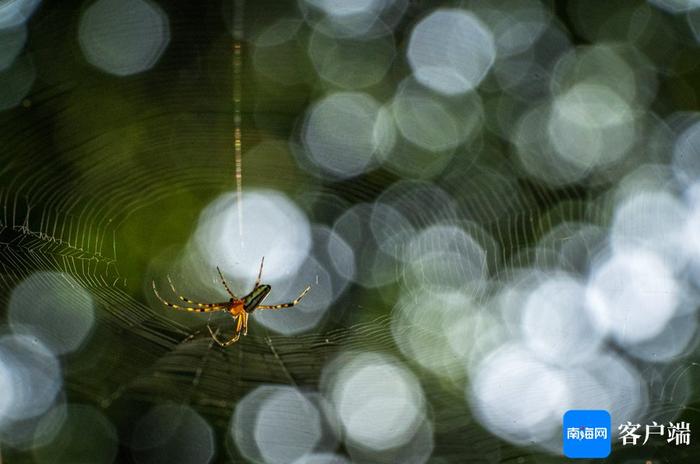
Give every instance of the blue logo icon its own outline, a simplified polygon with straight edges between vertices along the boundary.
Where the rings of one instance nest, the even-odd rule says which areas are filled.
[[[563,417],[563,451],[565,456],[569,458],[605,458],[611,453],[611,416],[606,410],[568,410]]]

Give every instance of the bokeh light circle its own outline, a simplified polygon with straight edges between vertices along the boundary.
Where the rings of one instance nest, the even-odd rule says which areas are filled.
[[[66,354],[79,349],[85,342],[92,330],[95,321],[94,304],[91,294],[76,280],[66,273],[48,272],[36,272],[24,280],[12,290],[8,307],[8,317],[10,326],[17,329],[28,328],[46,344],[55,354]]]
[[[629,104],[611,89],[600,85],[582,83],[574,86],[555,99],[548,123],[548,135],[557,154],[567,161],[587,170],[599,165],[607,164],[620,160],[632,147],[636,139],[635,116]]]
[[[543,360],[564,366],[588,361],[595,356],[603,341],[602,335],[588,318],[584,308],[585,284],[571,277],[562,274],[546,279],[533,289],[525,302],[523,321],[523,334],[526,345]]]
[[[119,76],[133,75],[151,69],[160,58],[170,41],[169,21],[166,15],[158,5],[148,0],[97,0],[84,12],[79,24],[79,43],[87,61],[103,71]]]
[[[645,250],[632,248],[614,253],[594,269],[590,278],[586,292],[586,308],[598,329],[610,334],[621,344],[635,343],[650,339],[660,333],[675,314],[682,297],[682,290],[671,269],[661,257]]]
[[[484,116],[483,102],[478,92],[470,92],[459,95],[441,95],[424,86],[413,77],[406,77],[400,83],[391,102],[393,118],[402,137],[416,146],[432,152],[444,151],[448,152],[462,144],[469,146],[480,133]],[[445,139],[440,141],[435,140],[435,136]]]
[[[413,237],[406,248],[403,258],[404,266],[404,279],[406,286],[410,291],[420,293],[424,291],[431,293],[439,293],[447,291],[465,291],[477,293],[485,288],[488,269],[485,252],[479,243],[464,230],[458,226],[438,224],[425,228]]]
[[[375,451],[381,451],[405,445],[417,431],[424,419],[425,401],[421,387],[414,375],[392,357],[376,353],[345,353],[324,369],[324,392],[334,406],[344,430],[346,439],[352,446]]]
[[[42,0],[4,0],[0,5],[0,29],[12,28],[26,23],[26,22],[40,4]]]
[[[230,432],[241,454],[249,460],[269,464],[283,464],[293,462],[311,453],[323,438],[322,421],[321,413],[314,403],[293,387],[261,386],[246,395],[237,404],[231,424]]]
[[[347,178],[359,175],[375,165],[374,155],[378,145],[375,139],[375,125],[379,115],[380,105],[375,99],[366,94],[354,92],[342,92],[326,96],[312,107],[304,124],[302,140],[310,158],[327,173],[342,178]]]
[[[528,349],[516,343],[511,343],[500,347],[482,360],[473,376],[473,380],[466,393],[478,420],[494,434],[514,443],[523,445],[544,442],[550,439],[554,433],[561,430],[562,405],[569,401],[569,392],[565,377],[562,371],[536,359]]]
[[[7,426],[13,427],[11,422],[38,416],[44,413],[52,406],[62,386],[62,377],[60,364],[50,349],[34,337],[24,334],[19,335],[5,335],[0,338],[0,373],[2,377],[0,383],[7,387],[3,390],[0,414],[0,428]]]
[[[430,309],[426,310],[426,296],[407,292],[399,298],[392,313],[391,326],[393,338],[404,356],[418,363],[421,367],[442,377],[458,382],[463,380],[465,362],[471,354],[478,339],[484,339],[486,330],[483,311],[476,301],[464,292],[447,291],[430,295]]]
[[[442,9],[432,13],[420,21],[412,31],[407,50],[408,61],[415,77],[420,83],[438,92],[448,95],[464,93],[476,88],[488,73],[496,58],[496,48],[492,33],[482,21],[469,12],[456,9]]]
[[[283,194],[272,190],[254,190],[244,193],[241,200],[242,214],[242,238],[239,233],[239,220],[237,200],[234,194],[224,194],[211,203],[201,214],[193,239],[194,246],[212,271],[218,266],[226,275],[252,284],[257,276],[261,259],[265,257],[264,277],[266,282],[275,283],[292,276],[307,259],[311,245],[311,227],[305,214],[300,208]]]
[[[649,191],[642,190],[623,197],[615,210],[610,232],[610,241],[613,249],[621,252],[631,247],[643,248],[660,256],[675,270],[683,268],[686,261],[686,249],[682,232],[687,220],[688,212],[686,208],[679,199],[669,192],[661,190]]]

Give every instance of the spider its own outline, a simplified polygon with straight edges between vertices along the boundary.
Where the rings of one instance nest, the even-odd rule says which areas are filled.
[[[182,306],[176,305],[167,301],[161,297],[156,288],[155,281],[152,282],[155,295],[164,304],[172,308],[194,312],[209,312],[224,311],[229,313],[236,323],[234,336],[226,341],[221,341],[207,323],[212,339],[222,347],[227,347],[239,340],[242,331],[243,336],[247,335],[248,321],[248,315],[257,309],[266,310],[274,310],[296,306],[310,289],[308,286],[293,302],[271,305],[261,305],[263,301],[271,291],[271,285],[260,284],[264,261],[263,257],[260,268],[253,290],[242,298],[238,298],[230,289],[219,267],[216,268],[222,283],[227,292],[231,297],[228,302],[214,303],[198,303],[178,294],[169,276],[168,281],[173,292],[181,301],[197,307]]]

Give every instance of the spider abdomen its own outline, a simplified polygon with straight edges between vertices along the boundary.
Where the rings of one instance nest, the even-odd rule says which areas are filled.
[[[266,296],[270,293],[271,289],[270,285],[263,284],[256,287],[247,295],[243,298],[244,310],[249,313],[252,313],[262,302]]]

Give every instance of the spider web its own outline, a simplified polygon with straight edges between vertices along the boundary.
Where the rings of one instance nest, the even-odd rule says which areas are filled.
[[[174,322],[167,310],[145,304],[142,293],[129,291],[126,278],[120,271],[119,228],[127,227],[131,216],[168,196],[173,181],[195,189],[203,183],[226,185],[227,175],[218,174],[231,165],[227,156],[215,163],[206,157],[175,169],[164,159],[148,178],[129,167],[110,164],[74,181],[95,192],[87,198],[66,187],[46,190],[61,169],[57,162],[45,164],[43,169],[13,167],[11,160],[31,155],[15,142],[6,153],[11,153],[4,175],[7,179],[31,179],[19,185],[9,181],[2,194],[3,222],[0,234],[0,254],[3,306],[15,285],[37,269],[71,273],[94,296],[98,310],[98,328],[86,350],[92,366],[109,366],[109,374],[95,375],[80,369],[72,373],[69,362],[64,384],[71,400],[99,405],[118,426],[126,429],[144,407],[165,399],[194,407],[224,436],[237,401],[260,384],[278,384],[314,388],[325,363],[344,350],[397,352],[392,339],[388,315],[322,332],[290,337],[270,335],[261,327],[240,340],[233,349],[222,350],[213,344],[203,321],[188,327]],[[559,221],[581,219],[588,211],[586,201],[578,201],[577,192],[553,192],[535,188],[512,204],[512,211],[497,218],[489,206],[500,200],[501,192],[476,174],[469,182],[469,198],[464,199],[502,246],[501,270],[520,265],[525,258],[516,252]],[[433,409],[437,440],[434,455],[450,460],[472,455],[507,462],[525,456],[520,449],[507,446],[475,424],[464,425],[469,412],[438,379],[428,376],[421,379]],[[110,134],[86,141],[82,148],[92,156],[110,145],[103,141]],[[667,381],[670,386],[688,374],[689,365],[679,367]],[[122,186],[142,182],[154,184],[138,194]],[[351,198],[356,192],[338,184],[336,192]],[[336,304],[356,306],[350,294]],[[370,193],[375,186],[367,181],[358,190]],[[120,182],[106,182],[116,176]],[[451,189],[448,178],[444,188]]]
[[[94,76],[78,81],[46,82],[36,88],[27,107],[0,115],[1,162],[0,181],[0,303],[5,309],[14,286],[37,270],[67,272],[93,294],[97,309],[97,328],[78,360],[66,359],[64,386],[70,400],[98,405],[120,430],[127,430],[145,406],[166,400],[191,405],[214,425],[220,437],[225,437],[236,401],[261,384],[281,384],[313,389],[318,383],[322,367],[338,353],[349,350],[399,353],[391,336],[389,308],[357,317],[346,311],[340,321],[322,326],[317,332],[290,337],[275,335],[258,326],[229,350],[218,349],[207,333],[205,320],[192,318],[191,324],[177,323],[168,310],[146,304],[148,261],[143,257],[182,244],[196,222],[196,215],[175,218],[156,212],[170,209],[184,197],[197,209],[220,193],[231,190],[231,123],[228,106],[231,72],[227,67],[228,43],[213,32],[187,44],[172,44],[181,61],[165,60],[156,76],[117,82]],[[555,225],[572,220],[603,224],[609,213],[595,188],[553,189],[496,173],[515,168],[513,160],[504,155],[499,166],[478,162],[465,174],[445,174],[435,182],[456,198],[458,206],[498,242],[488,257],[493,276],[530,264],[536,258],[524,252]],[[420,379],[431,406],[436,438],[433,456],[450,461],[480,456],[483,462],[540,462],[541,457],[503,443],[469,419],[471,415],[462,399],[437,378],[427,374]],[[246,184],[276,188],[303,202],[309,188],[334,194],[352,203],[376,198],[396,178],[382,171],[348,181],[322,185],[311,183],[290,158],[245,158]],[[274,137],[283,142],[309,95],[304,88],[295,94],[256,96],[256,110],[273,116],[267,128],[243,127],[243,146],[252,146],[260,139]],[[52,26],[37,24],[46,35],[33,46],[38,59],[54,52],[50,38],[67,32],[54,27],[69,11],[50,10]],[[149,234],[143,227],[149,217],[163,221],[168,242],[149,244],[144,253],[129,248]],[[152,85],[184,67],[188,74],[182,87],[165,93]],[[669,390],[686,375],[698,376],[689,362],[676,367],[666,379]],[[333,306],[356,309],[363,297],[360,290],[350,290]],[[219,46],[221,61],[191,52],[199,44]],[[253,118],[253,103],[244,104],[245,122]],[[416,210],[430,224],[435,212]],[[120,462],[129,462],[129,452],[121,449]],[[111,111],[117,97],[127,101]],[[219,448],[218,459],[226,460],[226,451]],[[185,23],[180,35],[193,34]],[[83,114],[96,114],[95,120],[86,120]],[[98,103],[91,95],[106,95]],[[71,120],[81,121],[78,127],[67,124]],[[24,455],[10,456],[20,463]],[[661,409],[667,404],[657,397]]]

